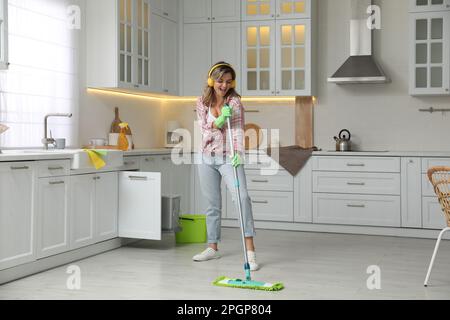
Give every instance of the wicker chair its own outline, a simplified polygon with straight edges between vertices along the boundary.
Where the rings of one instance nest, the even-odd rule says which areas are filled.
[[[427,173],[430,181],[434,188],[436,194],[441,205],[443,213],[444,213],[447,225],[440,233],[437,240],[433,254],[424,283],[424,287],[428,285],[428,282],[434,262],[439,246],[441,240],[444,233],[450,230],[450,167],[431,167]]]

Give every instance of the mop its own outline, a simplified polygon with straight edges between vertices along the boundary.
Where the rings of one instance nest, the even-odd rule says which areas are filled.
[[[248,260],[247,253],[247,249],[245,239],[244,225],[240,195],[239,188],[240,186],[236,167],[234,167],[234,172],[236,200],[238,205],[238,209],[240,218],[240,222],[245,264],[244,263],[245,276],[245,280],[234,278],[230,278],[223,276],[217,278],[213,283],[214,285],[218,286],[239,288],[260,290],[271,291],[278,291],[283,289],[284,285],[281,283],[272,283],[257,281],[251,279],[250,267]],[[230,121],[230,118],[227,118],[228,130],[230,144],[232,157],[236,156],[235,155],[232,132]]]

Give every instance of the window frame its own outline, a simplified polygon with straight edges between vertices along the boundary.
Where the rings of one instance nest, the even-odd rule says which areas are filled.
[[[0,24],[0,70],[4,70],[8,69],[9,64],[8,59],[8,0],[0,0],[0,21],[2,21]]]

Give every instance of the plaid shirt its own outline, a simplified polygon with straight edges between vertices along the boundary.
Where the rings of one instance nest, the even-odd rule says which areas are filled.
[[[198,122],[200,126],[200,130],[202,135],[201,152],[208,155],[223,155],[230,154],[230,148],[227,144],[228,131],[226,123],[221,130],[213,127],[214,120],[208,117],[209,106],[204,105],[202,97],[197,98],[197,105],[196,109]],[[232,116],[230,120],[233,136],[234,149],[243,155],[244,149],[243,130],[244,132],[244,109],[239,97],[232,97],[227,99],[227,103],[232,109]]]

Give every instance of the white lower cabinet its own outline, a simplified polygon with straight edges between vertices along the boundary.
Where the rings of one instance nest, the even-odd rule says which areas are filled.
[[[316,156],[313,160],[313,223],[358,225],[365,226],[376,226],[401,227],[401,192],[400,157],[352,157],[348,156],[338,157]]]
[[[246,169],[246,176],[248,193],[251,201],[254,220],[265,221],[294,222],[294,217],[293,206],[294,202],[293,187],[293,178],[286,170],[280,170],[276,173],[272,175],[263,175],[259,169]],[[234,201],[234,194],[227,193],[227,218],[234,219],[239,219],[237,207]]]
[[[70,249],[69,224],[69,176],[63,176],[62,177],[40,178],[38,183],[37,200],[37,257],[42,258],[56,254],[61,253]]]
[[[161,240],[161,173],[157,172],[121,172],[119,175],[119,237],[154,240]]]
[[[10,163],[0,163],[0,270],[16,266],[17,265],[35,260],[36,256],[35,247],[35,215],[33,207],[34,189],[34,183],[33,162],[12,162]]]
[[[342,224],[353,225],[362,225],[381,226],[400,227],[400,196],[394,196],[365,195],[347,194],[328,194],[314,193],[313,198],[313,223],[320,223]]]
[[[105,173],[91,174],[71,176],[70,186],[71,190],[70,204],[71,212],[71,219],[70,224],[71,228],[71,249],[82,247],[87,245],[117,237],[118,190],[118,172],[109,172]]]
[[[436,196],[434,197],[422,197],[422,212],[423,228],[430,229],[442,229],[447,226],[445,216],[443,212],[440,204]]]

